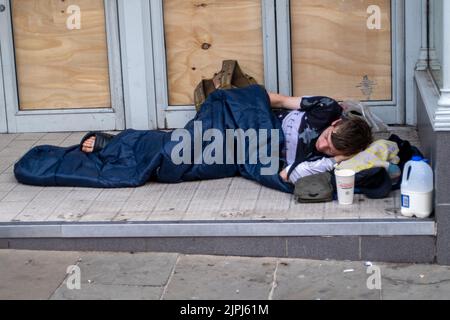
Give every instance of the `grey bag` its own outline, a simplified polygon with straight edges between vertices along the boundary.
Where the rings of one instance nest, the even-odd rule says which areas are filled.
[[[358,101],[352,100],[348,100],[341,103],[341,105],[344,110],[344,116],[349,117],[347,118],[358,117],[364,119],[368,123],[372,130],[373,134],[384,133],[389,133],[390,131],[389,127],[377,116],[371,112],[370,108],[362,103]]]
[[[330,172],[326,172],[302,178],[298,181],[295,186],[295,193],[294,193],[296,201],[300,203],[313,203],[332,202],[334,199],[334,190],[331,181],[332,177]]]

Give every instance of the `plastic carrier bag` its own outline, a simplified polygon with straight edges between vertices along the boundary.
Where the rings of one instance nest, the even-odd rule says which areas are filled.
[[[368,123],[372,129],[372,133],[389,133],[390,131],[389,127],[377,116],[371,112],[370,108],[359,101],[353,100],[347,100],[341,103],[344,110],[344,116],[350,118],[355,117],[359,117],[365,119]]]

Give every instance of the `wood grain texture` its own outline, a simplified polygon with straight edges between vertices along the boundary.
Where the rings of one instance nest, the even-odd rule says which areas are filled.
[[[260,0],[164,0],[164,13],[169,95],[169,105],[192,105],[194,101],[193,92],[196,86],[202,79],[210,78],[221,69],[222,60],[233,59],[238,60],[243,70],[255,78],[260,83],[264,83],[264,67],[262,21],[262,5]]]
[[[14,0],[12,10],[17,74],[20,105],[20,110],[86,108],[111,108],[107,43],[105,21],[105,10],[103,0]],[[81,9],[81,30],[69,30],[65,24],[70,14],[65,12],[70,5],[78,5]]]
[[[368,100],[391,100],[392,94],[391,24],[391,0],[296,0],[291,2],[292,28],[293,81],[295,95],[324,95],[333,97],[339,100],[351,99]],[[382,18],[381,30],[369,30],[366,25],[369,17],[367,10],[370,5],[376,5],[381,8]]]

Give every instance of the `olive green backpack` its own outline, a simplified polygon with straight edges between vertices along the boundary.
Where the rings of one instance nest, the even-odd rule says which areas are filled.
[[[194,97],[196,110],[199,111],[201,107],[211,93],[218,89],[224,89],[243,88],[247,87],[251,85],[257,84],[257,81],[252,77],[244,73],[236,60],[223,60],[222,70],[214,75],[215,76],[211,79],[202,80],[196,88],[194,92]]]

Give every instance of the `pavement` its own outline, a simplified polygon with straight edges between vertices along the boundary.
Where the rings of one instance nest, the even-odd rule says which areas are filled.
[[[398,212],[400,205],[400,195],[398,190],[385,199],[374,200],[357,194],[354,205],[343,208],[337,202],[303,205],[298,205],[292,195],[287,194],[266,188],[255,182],[238,177],[216,180],[187,182],[180,184],[172,184],[150,183],[138,188],[101,189],[66,187],[47,187],[22,185],[17,182],[13,173],[14,164],[33,147],[44,145],[67,147],[78,145],[87,132],[69,132],[65,133],[40,133],[0,134],[0,223],[17,223],[94,222],[116,222],[121,223],[134,222],[189,221],[221,221],[240,220],[244,221],[300,220],[384,220],[397,221],[406,220]],[[394,127],[392,132],[418,145],[418,134],[414,127]]]
[[[118,300],[302,300],[395,300],[404,299],[445,300],[450,299],[450,267],[431,265],[380,264],[370,262],[351,262],[319,261],[284,259],[185,255],[169,253],[112,253],[28,251],[0,250],[0,300]]]

